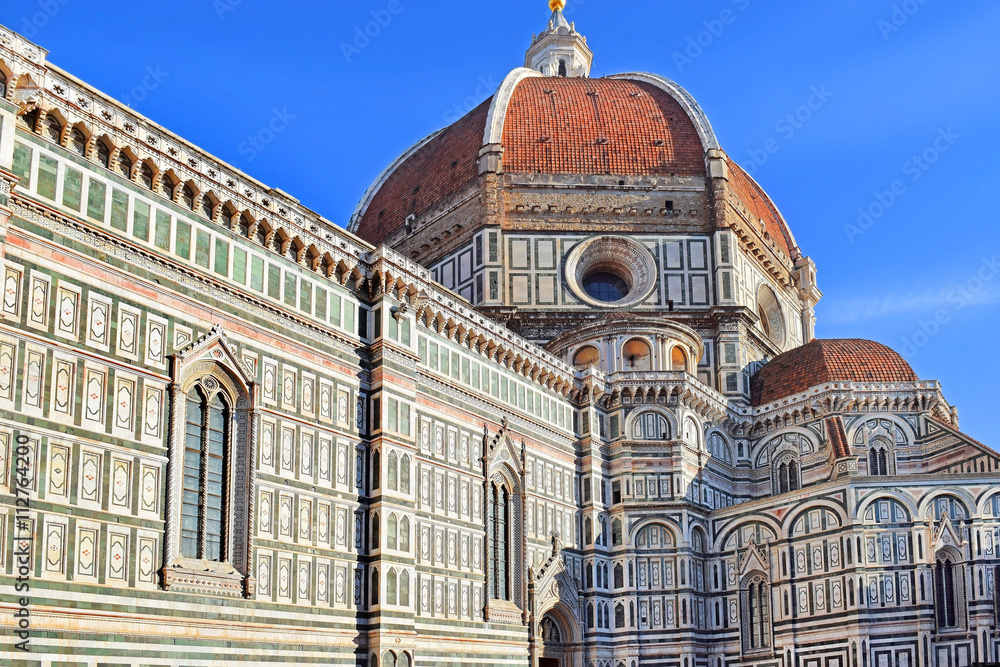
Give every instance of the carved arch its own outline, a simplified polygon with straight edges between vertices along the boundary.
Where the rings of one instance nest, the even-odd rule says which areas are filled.
[[[252,530],[255,481],[252,463],[255,459],[255,424],[256,382],[249,374],[221,327],[217,326],[190,346],[171,357],[171,372],[173,379],[169,387],[171,416],[168,449],[166,524],[164,538],[164,563],[161,572],[164,588],[233,596],[252,596],[255,582],[252,573]],[[184,469],[186,394],[198,383],[219,385],[232,401],[232,416],[228,425],[230,450],[226,468],[229,482],[224,492],[225,547],[226,562],[213,564],[187,559],[180,555],[180,533]]]

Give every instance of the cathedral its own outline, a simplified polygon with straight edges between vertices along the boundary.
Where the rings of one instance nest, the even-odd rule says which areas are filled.
[[[681,85],[652,73],[590,77],[595,53],[554,0],[550,19],[492,96],[461,119],[413,145],[376,177],[349,220],[326,220],[286,193],[257,181],[47,61],[48,51],[0,25],[0,625],[10,661],[34,667],[290,665],[368,667],[961,667],[1000,659],[1000,454],[964,434],[937,381],[919,379],[900,354],[873,341],[816,339],[817,271],[772,199],[722,148],[705,113]]]

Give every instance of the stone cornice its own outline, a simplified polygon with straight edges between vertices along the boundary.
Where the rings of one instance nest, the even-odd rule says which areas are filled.
[[[11,87],[22,75],[29,74],[38,86],[39,105],[47,112],[55,108],[70,126],[82,121],[94,136],[108,135],[120,147],[128,146],[140,161],[149,158],[156,162],[161,173],[172,170],[183,183],[189,180],[199,184],[202,191],[213,190],[222,201],[231,200],[241,210],[251,211],[257,219],[265,218],[299,236],[308,243],[342,249],[354,256],[371,249],[370,245],[304,206],[288,194],[264,184],[212,155],[67,72],[45,61],[46,51],[17,34],[0,27],[0,54],[12,68]]]
[[[918,381],[897,383],[868,383],[836,382],[817,385],[802,393],[780,399],[764,405],[748,409],[749,416],[759,424],[790,419],[805,412],[811,413],[815,419],[827,414],[857,411],[862,412],[925,412],[941,406],[951,410],[941,393],[938,381]]]

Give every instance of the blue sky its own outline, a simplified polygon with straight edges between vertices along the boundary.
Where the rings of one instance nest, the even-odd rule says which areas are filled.
[[[835,3],[747,0],[714,0],[689,4],[659,0],[571,0],[567,12],[595,52],[594,76],[627,71],[653,71],[681,83],[701,103],[727,152],[754,174],[788,219],[802,251],[816,261],[824,297],[818,308],[818,337],[870,337],[904,352],[920,377],[942,381],[946,397],[960,409],[963,430],[997,448],[1000,426],[990,417],[997,401],[990,392],[1000,368],[994,332],[1000,329],[1000,235],[1000,167],[988,153],[1000,143],[1000,39],[1000,4],[982,0],[845,0]],[[541,30],[549,17],[546,0],[507,0],[502,3],[396,0],[318,2],[230,0],[135,3],[89,0],[4,0],[0,21],[50,50],[49,60],[260,180],[289,193],[333,221],[344,225],[370,182],[401,150],[485,100],[510,69],[521,65],[532,34]],[[277,118],[278,134],[259,134]],[[374,38],[357,39],[367,26]]]

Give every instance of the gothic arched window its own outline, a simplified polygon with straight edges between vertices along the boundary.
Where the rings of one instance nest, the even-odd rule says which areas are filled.
[[[404,454],[400,459],[399,466],[399,491],[405,494],[410,494],[410,460],[408,455]]]
[[[381,459],[380,454],[377,450],[372,453],[371,476],[371,490],[373,491],[379,488],[381,484],[380,477]]]
[[[762,573],[756,573],[746,578],[741,593],[743,647],[745,652],[760,651],[768,648],[771,644],[771,612],[769,587],[766,579]]]
[[[7,95],[8,85],[8,78],[6,74],[0,69],[0,98],[6,99]]]
[[[398,522],[395,514],[391,513],[388,518],[387,523],[387,548],[395,550],[397,548],[398,534]]]
[[[193,388],[187,396],[184,447],[181,540],[181,556],[212,561],[222,561],[228,556],[224,552],[224,527],[225,493],[227,486],[227,461],[231,415],[229,402],[220,390],[212,391],[208,383],[201,383]]]
[[[511,516],[511,494],[507,485],[495,482],[490,486],[489,517],[489,569],[490,595],[494,599],[511,601],[510,575],[511,555],[511,536],[510,532]]]
[[[398,489],[398,457],[395,451],[390,451],[387,462],[387,480],[389,489],[394,491]]]
[[[391,605],[395,605],[397,601],[397,576],[395,568],[390,568],[387,578],[387,604]]]
[[[871,442],[869,449],[868,465],[869,471],[869,475],[876,476],[887,476],[892,474],[892,459],[893,455],[889,444],[885,441],[881,439],[876,439]]]
[[[801,486],[798,462],[795,456],[791,455],[785,455],[778,459],[774,468],[774,477],[773,484],[774,492],[780,494],[798,490]]]
[[[408,518],[404,516],[400,521],[399,526],[399,540],[398,542],[400,551],[408,552],[410,548],[409,538],[410,526]]]
[[[632,435],[633,439],[642,440],[669,440],[671,436],[671,431],[669,421],[662,415],[653,411],[647,411],[637,416],[633,422],[632,431]]]
[[[409,576],[408,571],[404,569],[401,571],[399,579],[399,602],[400,606],[407,607],[409,606]]]
[[[254,418],[255,384],[245,373],[221,329],[214,329],[211,333],[175,355],[174,378],[170,392],[170,431],[164,551],[163,588],[168,591],[176,584],[190,590],[218,591],[219,581],[224,579],[227,585],[238,590],[242,579],[242,595],[249,597],[255,593],[248,550],[250,543],[250,491],[253,487],[252,457],[249,452]],[[226,567],[206,567],[206,562],[226,563]],[[211,579],[199,578],[207,569],[212,571]]]
[[[963,598],[962,591],[964,580],[961,574],[962,568],[960,564],[958,555],[951,550],[947,549],[937,553],[934,571],[934,591],[937,628],[942,629],[947,629],[960,627],[960,617],[961,603]]]

